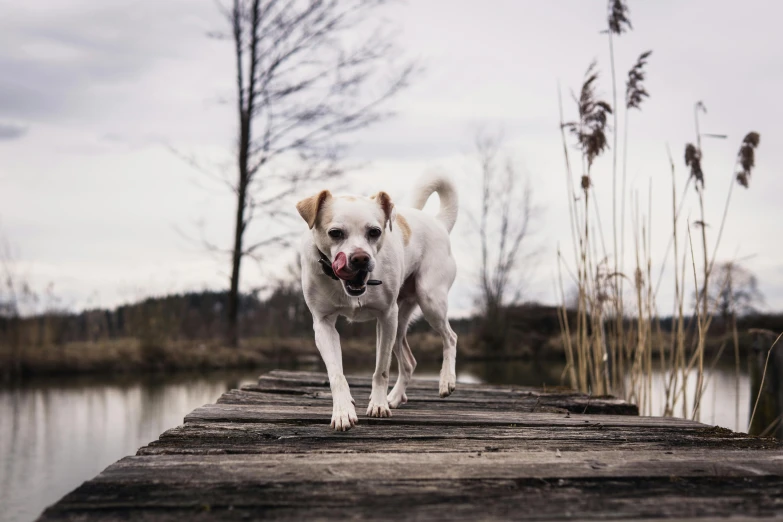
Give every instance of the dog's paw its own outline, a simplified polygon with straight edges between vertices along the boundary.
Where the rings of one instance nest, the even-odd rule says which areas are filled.
[[[349,398],[336,400],[334,402],[332,419],[330,424],[333,429],[337,431],[347,431],[353,427],[358,423],[358,418],[356,414],[353,400]]]
[[[453,393],[456,387],[456,375],[452,372],[442,368],[440,375],[439,390],[439,394],[441,398],[447,397]]]
[[[404,404],[408,401],[407,395],[403,392],[400,392],[396,386],[390,393],[387,398],[390,408],[395,409]]]
[[[383,401],[375,401],[371,399],[367,411],[367,416],[383,418],[392,416],[390,409],[388,400],[384,396]]]

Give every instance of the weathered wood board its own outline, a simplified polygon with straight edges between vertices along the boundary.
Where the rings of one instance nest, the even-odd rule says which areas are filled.
[[[203,406],[188,414],[183,425],[168,431],[134,456],[122,459],[48,509],[40,520],[334,520],[495,520],[522,519],[569,520],[733,517],[748,520],[783,516],[783,444],[780,440],[754,437],[681,419],[638,417],[636,408],[614,398],[590,397],[562,390],[460,384],[452,398],[437,398],[437,382],[415,381],[408,391],[409,402],[387,419],[370,419],[363,415],[370,389],[370,378],[348,378],[360,417],[359,426],[344,434],[330,431],[331,398],[325,374],[275,371],[261,377],[258,384],[224,394],[216,404]]]

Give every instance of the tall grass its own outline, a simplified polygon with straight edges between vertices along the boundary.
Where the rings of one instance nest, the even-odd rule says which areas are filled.
[[[608,24],[613,100],[612,106],[599,95],[600,74],[596,62],[591,63],[575,99],[577,119],[565,121],[563,104],[560,96],[560,121],[574,258],[570,261],[558,249],[559,291],[563,302],[559,319],[567,362],[565,374],[573,388],[596,395],[612,393],[637,404],[643,414],[677,415],[698,419],[709,365],[705,358],[705,347],[713,317],[709,302],[709,284],[727,218],[734,182],[748,188],[760,135],[754,131],[745,136],[729,179],[730,185],[717,235],[711,242],[707,232],[702,140],[699,117],[707,112],[702,102],[694,104],[695,141],[685,145],[684,163],[689,173],[678,199],[678,173],[670,152],[672,194],[669,244],[662,259],[652,259],[652,191],[641,204],[641,193],[626,194],[626,184],[629,116],[634,109],[639,110],[649,95],[644,86],[646,67],[651,51],[641,53],[627,75],[623,129],[619,128],[613,39],[632,29],[626,4],[620,0],[609,0]],[[609,180],[593,171],[594,161],[608,149],[612,141],[612,250],[608,252],[594,186]],[[673,324],[670,332],[663,332],[658,294],[665,266],[673,270]],[[688,191],[691,186],[697,193],[699,219],[692,222],[680,219]],[[570,324],[566,308],[565,289],[567,280],[577,289],[576,320]],[[623,135],[622,189],[617,191],[618,136]],[[630,221],[632,267],[626,271],[626,221]],[[653,374],[663,375],[663,397],[654,397]],[[578,150],[581,175],[577,184],[572,164],[578,163],[570,155],[571,146]],[[739,373],[739,354],[735,320],[732,324],[737,370]],[[689,378],[696,377],[695,393],[689,398]],[[654,282],[653,266],[660,262],[662,270]],[[691,288],[696,300],[692,308],[687,305]],[[653,412],[653,401],[663,403],[662,411]],[[626,220],[626,206],[631,209],[630,220]],[[607,125],[610,115],[615,126]]]

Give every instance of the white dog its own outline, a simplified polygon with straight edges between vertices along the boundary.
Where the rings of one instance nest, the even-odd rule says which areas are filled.
[[[301,243],[302,279],[305,300],[313,316],[315,340],[328,372],[333,399],[332,428],[345,432],[358,422],[354,402],[344,375],[339,335],[335,327],[338,314],[352,321],[377,320],[376,364],[367,415],[374,417],[390,417],[390,408],[396,408],[407,401],[406,391],[416,364],[406,338],[407,328],[416,309],[420,307],[426,320],[443,340],[443,359],[439,387],[440,397],[446,397],[454,391],[456,380],[455,367],[457,338],[447,319],[448,293],[456,275],[456,264],[452,255],[449,236],[458,215],[457,187],[447,178],[439,174],[421,178],[414,194],[414,208],[397,209],[386,192],[380,192],[372,197],[334,196],[326,190],[299,202],[296,208],[311,230],[306,232]],[[441,207],[436,217],[420,211],[432,192],[438,192]],[[387,395],[392,350],[398,361],[398,379],[392,391]]]

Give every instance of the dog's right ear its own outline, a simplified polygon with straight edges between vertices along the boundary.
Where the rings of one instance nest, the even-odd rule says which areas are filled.
[[[377,201],[384,213],[385,217],[384,229],[387,223],[391,232],[392,230],[392,224],[395,220],[396,216],[396,211],[390,196],[385,192],[382,191],[370,197]]]
[[[318,215],[324,205],[332,196],[328,190],[324,190],[315,195],[300,201],[296,204],[296,208],[301,216],[307,223],[310,229],[314,227],[316,223]]]

